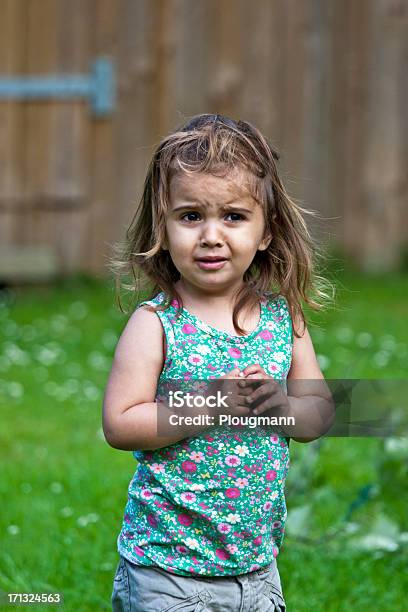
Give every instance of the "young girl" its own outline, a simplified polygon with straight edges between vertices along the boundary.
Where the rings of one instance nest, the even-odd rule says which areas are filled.
[[[284,394],[276,381],[323,380],[302,311],[301,300],[318,309],[319,303],[309,295],[325,296],[318,288],[312,266],[314,247],[299,208],[288,196],[277,173],[278,156],[258,130],[245,121],[236,121],[217,115],[199,115],[161,142],[150,164],[140,205],[127,234],[127,239],[111,262],[118,278],[131,270],[137,282],[130,285],[136,296],[142,276],[154,283],[149,300],[141,303],[130,318],[119,340],[104,398],[103,426],[107,441],[115,448],[132,451],[139,464],[128,490],[128,499],[118,543],[120,556],[112,596],[113,609],[137,612],[191,610],[265,611],[286,609],[276,559],[283,539],[286,515],[284,489],[289,463],[289,437],[306,442],[325,432],[315,427],[303,393]],[[241,379],[236,405],[231,407],[230,414],[243,415],[266,412],[296,417],[298,430],[276,432],[260,427],[212,428],[196,426],[187,435],[176,429],[170,437],[157,436],[158,405],[167,381],[180,380],[193,386],[209,380]]]

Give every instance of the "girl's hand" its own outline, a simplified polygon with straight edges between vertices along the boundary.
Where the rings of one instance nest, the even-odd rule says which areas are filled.
[[[243,371],[243,373],[246,379],[267,379],[271,378],[271,377],[267,375],[263,368],[258,364],[254,364],[247,366]]]
[[[258,415],[263,413],[273,408],[277,408],[281,410],[288,409],[289,407],[287,396],[284,392],[279,382],[266,374],[263,368],[258,364],[253,364],[245,368],[243,372],[246,378],[237,383],[246,391],[246,402],[250,407],[253,414]],[[250,382],[250,379],[259,380],[265,380],[263,383]]]
[[[251,414],[250,408],[246,402],[246,397],[251,393],[251,389],[239,387],[239,381],[243,381],[242,373],[237,367],[232,370],[224,374],[214,381],[217,390],[219,389],[223,395],[227,395],[228,408],[223,407],[218,409],[218,413],[223,413],[230,414],[234,416],[245,416]],[[229,383],[230,380],[235,382]]]

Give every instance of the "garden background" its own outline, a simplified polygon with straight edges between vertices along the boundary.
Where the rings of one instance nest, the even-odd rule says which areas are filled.
[[[240,1],[184,0],[83,0],[0,0],[0,124],[2,133],[0,199],[0,445],[2,505],[0,511],[0,591],[64,592],[65,610],[109,610],[113,575],[117,565],[116,539],[121,523],[128,484],[136,466],[131,454],[111,449],[104,440],[100,422],[103,394],[116,343],[127,319],[116,307],[113,284],[106,267],[112,244],[124,236],[140,196],[148,161],[160,138],[194,113],[221,113],[254,122],[281,152],[281,170],[289,193],[302,205],[320,212],[320,220],[310,228],[327,251],[326,273],[338,288],[334,307],[310,315],[309,329],[326,378],[407,379],[408,342],[406,297],[408,288],[406,215],[407,87],[403,74],[407,50],[408,3],[403,0],[272,0]],[[408,438],[381,438],[324,438],[305,445],[291,442],[291,466],[287,482],[288,524],[278,562],[288,609],[332,611],[375,606],[400,611],[407,591],[407,500]],[[108,96],[103,114],[95,108],[95,93],[58,99],[8,98],[4,78],[93,74],[95,58],[110,60],[113,73],[101,84]]]

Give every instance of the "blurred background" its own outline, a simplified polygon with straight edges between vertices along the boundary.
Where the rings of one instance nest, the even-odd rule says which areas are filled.
[[[0,0],[0,400],[2,420],[0,439],[2,505],[0,511],[0,590],[8,591],[64,592],[66,610],[109,609],[113,575],[118,561],[115,544],[135,463],[131,454],[113,450],[105,443],[101,428],[102,398],[116,343],[128,319],[114,304],[114,288],[106,266],[113,242],[122,239],[139,202],[149,159],[161,138],[195,114],[209,112],[245,119],[259,127],[281,154],[280,171],[288,192],[300,205],[318,212],[320,217],[310,228],[327,253],[327,274],[337,287],[336,307],[310,316],[310,330],[323,372],[327,378],[407,379],[408,348],[407,315],[408,263],[407,214],[408,0]],[[399,610],[408,587],[406,571],[408,538],[406,481],[408,466],[408,439],[392,438],[325,438],[306,445],[291,443],[292,466],[287,480],[288,527],[278,563],[289,610],[330,610],[377,605],[386,610]]]

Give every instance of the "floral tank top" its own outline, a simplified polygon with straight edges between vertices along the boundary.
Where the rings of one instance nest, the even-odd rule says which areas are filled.
[[[248,427],[241,424],[230,427],[215,427],[163,448],[132,452],[139,465],[130,483],[122,527],[117,541],[119,553],[135,564],[158,567],[173,573],[183,575],[226,576],[247,573],[268,565],[278,554],[283,538],[287,513],[284,492],[285,481],[289,465],[289,439],[276,434],[265,426]],[[160,399],[160,393],[167,379],[179,379],[190,381],[217,378],[236,367],[242,370],[248,365],[259,363],[270,377],[285,381],[291,364],[293,337],[288,304],[283,296],[272,298],[269,293],[260,299],[261,315],[257,328],[246,336],[235,336],[210,326],[184,308],[176,319],[178,305],[175,299],[165,311],[156,311],[163,327],[167,344],[166,356],[157,387],[156,400]],[[160,293],[153,299],[140,304],[158,305],[165,298],[164,293]]]

